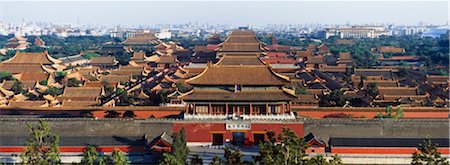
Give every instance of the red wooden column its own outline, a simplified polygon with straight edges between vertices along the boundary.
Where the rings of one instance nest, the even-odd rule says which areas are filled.
[[[212,106],[210,102],[208,108],[208,112],[211,116],[212,112]]]
[[[291,104],[290,103],[286,104],[288,105],[288,113],[291,114]]]
[[[194,102],[193,105],[193,114],[196,114],[196,107]]]
[[[281,106],[280,114],[284,114],[285,112],[285,106],[284,102]]]
[[[186,104],[185,113],[186,114],[190,113],[188,112],[189,110],[189,105],[191,104]]]
[[[251,104],[250,102],[250,114],[248,115],[252,116],[253,112],[252,102]]]
[[[228,106],[228,102],[227,104],[226,102],[225,107],[226,105],[225,110],[225,115],[228,115],[229,110]]]
[[[269,107],[267,102],[266,104],[266,115],[270,114],[269,113]]]

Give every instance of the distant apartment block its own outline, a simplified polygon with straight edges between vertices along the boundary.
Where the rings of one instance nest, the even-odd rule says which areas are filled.
[[[319,37],[324,38],[328,39],[328,38],[333,36],[337,36],[340,38],[377,38],[384,35],[390,35],[390,31],[386,30],[385,29],[384,27],[380,26],[351,26],[353,27],[339,28],[330,28],[326,29],[323,31],[319,32]]]

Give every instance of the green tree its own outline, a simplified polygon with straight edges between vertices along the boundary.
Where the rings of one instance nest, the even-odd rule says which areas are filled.
[[[3,82],[5,80],[12,80],[13,78],[11,73],[7,72],[0,72],[0,82]]]
[[[275,137],[275,133],[271,131],[266,133],[268,137],[268,141],[259,145],[260,147],[259,155],[255,161],[260,164],[267,165],[271,164],[290,165],[316,164],[331,165],[341,165],[342,163],[340,157],[334,154],[331,159],[327,160],[321,155],[314,156],[309,158],[306,152],[309,146],[306,143],[303,138],[298,137],[288,128],[283,128],[283,130],[278,136],[278,143]]]
[[[98,163],[100,158],[99,154],[94,146],[89,145],[86,149],[83,154],[83,157],[81,161],[81,164],[86,165],[91,165],[96,164]]]
[[[111,159],[113,164],[116,165],[126,165],[130,164],[128,158],[123,152],[116,148],[117,149],[114,149],[111,155]]]
[[[320,99],[319,104],[321,106],[327,107],[331,107],[340,106],[341,107],[345,105],[346,101],[346,100],[344,97],[344,91],[336,90],[335,90],[330,93],[331,94],[326,95],[322,95]]]
[[[203,165],[203,159],[201,157],[200,158],[198,154],[194,154],[193,157],[192,159],[191,157],[191,161],[190,165]]]
[[[188,85],[181,82],[177,82],[176,85],[178,91],[182,93],[185,93],[190,91],[191,89],[192,91],[192,87],[188,86]]]
[[[130,110],[126,111],[122,114],[123,119],[124,118],[135,118],[136,116],[133,111],[128,111]]]
[[[64,78],[67,74],[66,72],[62,71],[59,71],[55,72],[55,81],[61,83]]]
[[[44,94],[49,94],[53,96],[57,96],[63,93],[62,89],[61,89],[54,87],[50,87],[44,91]]]
[[[295,92],[296,95],[305,94],[307,93],[306,88],[306,87],[300,84],[298,84],[294,86]]]
[[[48,85],[48,80],[43,80],[39,82],[40,85],[44,85],[44,86]]]
[[[69,80],[68,78],[67,85],[69,87],[79,87],[81,83],[80,81],[79,81],[75,78],[70,78]]]
[[[367,86],[366,90],[366,94],[373,97],[377,96],[379,94],[378,90],[378,86],[376,82],[375,83],[371,82],[372,83],[368,83]]]
[[[221,164],[221,159],[217,154],[213,157],[212,161],[208,164],[211,165],[221,165],[222,163]]]
[[[450,163],[445,159],[447,158],[442,157],[440,152],[438,152],[437,148],[437,144],[433,143],[431,139],[428,137],[425,138],[422,143],[420,143],[418,148],[416,152],[413,153],[412,160],[411,164],[414,165],[447,165]]]
[[[160,160],[160,164],[166,165],[167,164],[173,164],[182,165],[186,162],[189,151],[188,147],[186,145],[186,137],[184,127],[177,133],[173,133],[172,138],[173,138],[173,142],[170,153],[164,153],[162,159]]]
[[[162,157],[159,164],[162,165],[182,165],[185,163],[179,162],[179,161],[175,156],[169,153],[163,153]]]
[[[307,160],[305,164],[310,165],[343,165],[343,164],[340,157],[336,155],[333,155],[331,159],[327,159],[321,155],[317,155],[312,157],[308,160]]]
[[[59,136],[55,134],[51,133],[51,129],[47,122],[43,120],[39,120],[39,123],[36,125],[28,124],[29,136],[26,141],[23,153],[20,156],[23,164],[60,164],[61,160],[60,161],[59,146]]]
[[[299,164],[304,164],[306,161],[306,150],[308,147],[306,143],[302,138],[298,138],[291,130],[287,128],[283,128],[283,131],[278,135],[278,139],[279,143],[277,143],[275,139],[275,135],[272,131],[267,133],[268,138],[268,142],[260,144],[260,155],[258,161],[262,164],[280,164],[284,165]]]
[[[105,112],[105,116],[103,117],[108,118],[119,118],[121,114],[119,112],[111,110],[109,110]]]
[[[374,117],[377,118],[397,118],[395,119],[402,118],[404,116],[404,112],[400,106],[399,105],[394,113],[394,111],[392,107],[393,106],[390,106],[386,107],[386,109],[384,115],[383,113],[379,113]]]
[[[15,81],[13,84],[12,88],[11,86],[11,91],[15,92],[13,93],[16,94],[23,93],[27,92],[23,89],[23,84],[19,81]]]
[[[241,151],[239,150],[234,150],[229,147],[225,147],[224,150],[225,164],[228,165],[240,165],[244,164],[244,161],[242,159],[243,155]]]
[[[164,104],[169,102],[168,93],[168,92],[164,90],[159,93],[160,101],[161,104]]]

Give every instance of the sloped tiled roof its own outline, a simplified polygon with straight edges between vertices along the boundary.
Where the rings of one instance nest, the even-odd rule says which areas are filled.
[[[281,90],[256,90],[236,92],[224,90],[194,90],[192,93],[182,97],[182,99],[187,101],[192,100],[197,100],[195,101],[202,100],[231,101],[284,101],[296,99],[296,97]]]
[[[124,41],[124,44],[132,45],[137,44],[143,45],[158,44],[159,42],[159,41],[153,33],[139,33],[141,34],[136,34],[135,36],[128,38]]]
[[[23,72],[40,72],[44,73],[45,71],[42,67],[42,65],[38,64],[34,64],[30,65],[26,64],[0,64],[0,71],[7,72],[14,74],[20,73]]]
[[[264,65],[264,63],[256,56],[238,56],[226,55],[221,58],[221,60],[216,64],[221,65]]]
[[[379,96],[380,95],[417,95],[417,88],[413,87],[378,87]]]
[[[47,52],[40,52],[36,53],[26,52],[22,52],[18,51],[15,56],[7,60],[2,62],[2,64],[40,64],[49,65],[57,63],[60,63],[60,61],[51,57]]]
[[[290,81],[285,77],[281,77],[273,71],[267,66],[232,66],[218,65],[216,66],[211,66],[206,69],[200,74],[195,77],[185,81],[190,84],[205,85],[284,85]]]
[[[92,57],[90,61],[90,64],[113,64],[111,65],[115,64],[115,58],[111,56],[102,56],[100,57]]]
[[[22,81],[38,81],[47,80],[49,76],[47,73],[39,72],[23,72],[23,74],[22,72],[19,80]]]

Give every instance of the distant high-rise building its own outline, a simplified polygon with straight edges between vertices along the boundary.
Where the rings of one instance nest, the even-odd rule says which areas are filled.
[[[336,36],[340,38],[377,38],[384,35],[390,35],[390,32],[383,27],[381,26],[353,26],[349,28],[332,28],[326,29],[318,35],[323,38],[328,38],[332,36]]]

